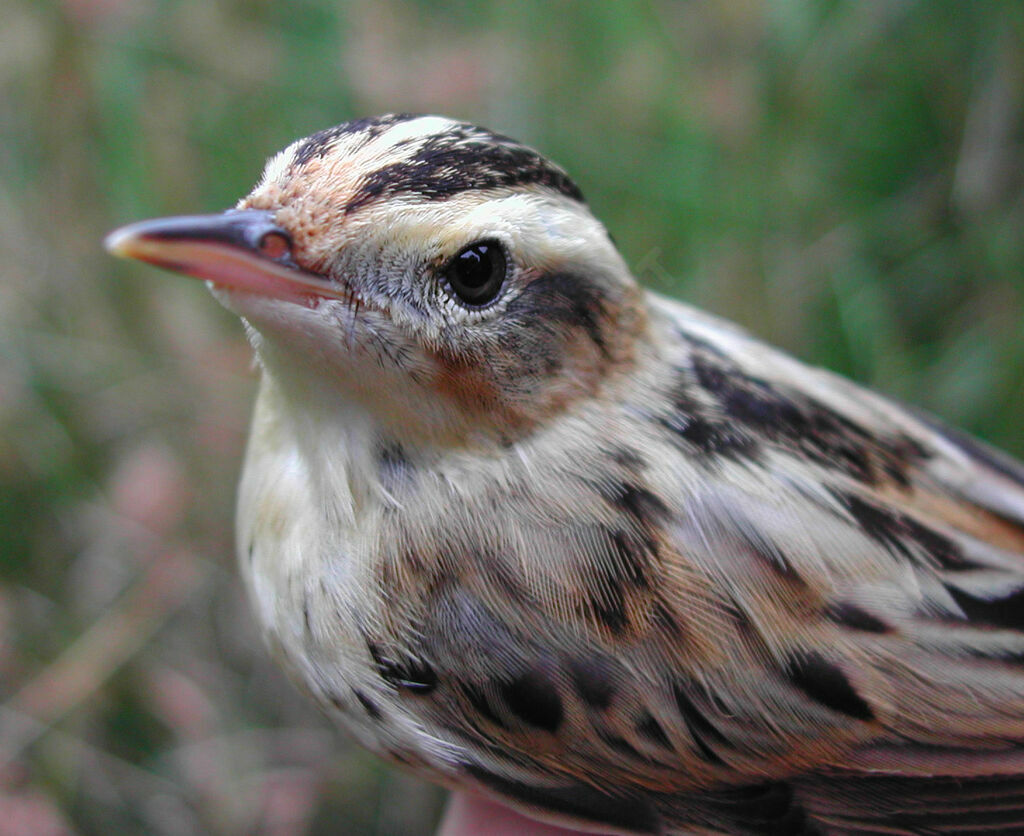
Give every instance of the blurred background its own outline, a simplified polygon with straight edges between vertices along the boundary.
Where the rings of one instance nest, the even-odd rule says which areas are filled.
[[[432,832],[443,798],[438,791],[387,768],[350,745],[285,681],[259,648],[232,564],[232,504],[255,378],[240,326],[196,283],[107,257],[100,240],[113,226],[152,215],[219,211],[247,191],[269,155],[297,137],[349,118],[389,111],[433,111],[464,118],[529,141],[568,167],[644,282],[736,320],[767,340],[929,410],[1021,456],[1024,446],[1024,5],[1018,2],[667,2],[446,2],[187,0],[0,0],[0,472],[0,834],[412,834]]]

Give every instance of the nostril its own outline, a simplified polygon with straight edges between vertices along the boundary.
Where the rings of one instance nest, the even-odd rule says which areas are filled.
[[[290,237],[284,233],[279,231],[267,231],[258,241],[257,248],[260,254],[270,259],[276,260],[290,256],[292,243]]]

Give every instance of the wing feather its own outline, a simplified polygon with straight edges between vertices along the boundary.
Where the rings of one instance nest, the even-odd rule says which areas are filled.
[[[744,461],[720,459],[709,477],[688,495],[689,518],[701,535],[683,532],[684,552],[732,594],[765,644],[764,666],[747,673],[756,681],[748,690],[764,697],[788,645],[829,660],[828,675],[809,694],[833,706],[864,706],[878,722],[873,735],[836,752],[822,745],[817,764],[789,776],[795,806],[828,833],[1024,833],[1024,465],[978,441],[824,371],[809,368],[734,330],[723,330],[672,305],[682,350],[673,362],[683,370],[717,365],[721,378],[693,372],[684,378],[690,394],[685,406],[746,435]],[[732,559],[738,541],[756,539],[771,558],[759,567]],[[849,718],[840,711],[817,718],[819,735],[833,740],[847,729]],[[720,718],[734,746],[743,737],[729,732],[730,719]],[[767,571],[769,563],[786,566],[789,574]],[[769,421],[791,421],[791,428],[772,427]],[[794,576],[806,582],[803,593],[792,585]]]

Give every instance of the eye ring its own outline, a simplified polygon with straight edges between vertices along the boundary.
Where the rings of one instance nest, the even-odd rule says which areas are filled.
[[[499,295],[507,277],[508,261],[502,243],[493,239],[483,239],[464,247],[444,266],[441,273],[447,288],[463,305],[473,308],[482,308],[493,302]]]

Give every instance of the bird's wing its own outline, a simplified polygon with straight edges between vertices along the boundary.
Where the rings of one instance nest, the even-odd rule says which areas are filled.
[[[757,814],[792,823],[795,808],[839,833],[1024,832],[1024,466],[995,450],[824,371],[811,369],[744,335],[672,303],[664,303],[679,344],[676,414],[666,419],[692,454],[706,456],[706,478],[688,477],[680,512],[691,521],[676,540],[689,566],[695,562],[727,596],[761,647],[750,668],[733,683],[756,713],[771,714],[792,741],[818,737],[806,766],[776,760],[789,789],[755,793]],[[712,684],[718,695],[698,702],[705,744],[725,761],[730,757],[725,741],[743,739],[740,710],[721,695],[730,685],[721,677]],[[804,700],[775,691],[780,671]],[[740,815],[751,815],[749,793],[738,797]],[[799,727],[815,707],[827,709],[805,729]]]

